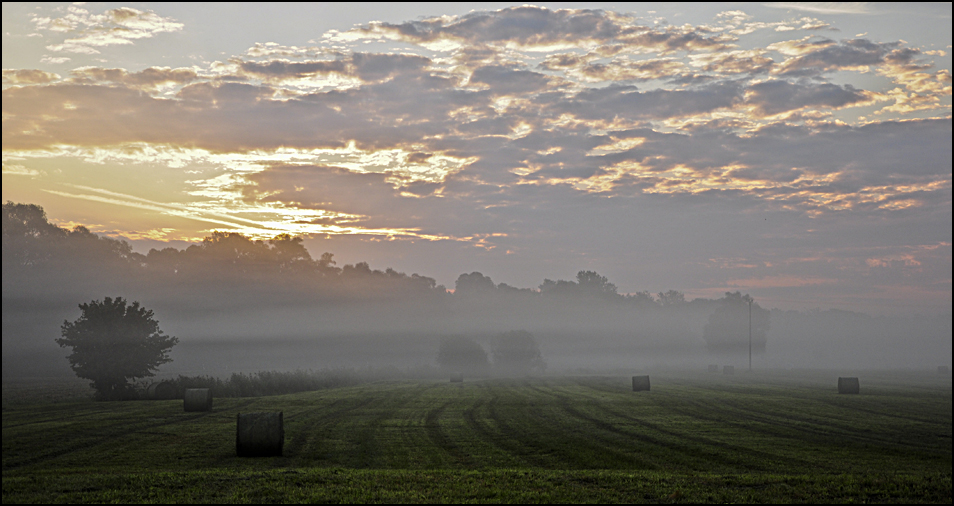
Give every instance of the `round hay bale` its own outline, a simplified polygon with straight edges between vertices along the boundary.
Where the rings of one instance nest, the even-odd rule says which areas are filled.
[[[212,407],[212,401],[213,399],[211,390],[207,388],[201,388],[197,389],[186,389],[184,396],[184,411],[188,412],[201,411],[209,411]]]
[[[719,368],[717,364],[711,364],[709,365],[708,366],[708,372],[711,373],[717,373]]]
[[[452,374],[450,378],[450,382],[455,383],[459,383],[463,382],[464,378],[463,377],[463,373],[454,373],[456,374]]]
[[[254,412],[252,413],[237,413],[236,450],[238,456],[251,457],[282,456],[284,438],[283,419],[283,412]]]
[[[166,381],[161,381],[159,382],[154,382],[147,387],[146,394],[146,398],[152,400],[170,400],[176,398],[176,387],[172,382]]]
[[[860,388],[859,379],[856,377],[838,377],[838,394],[860,394]]]
[[[725,365],[724,367],[723,365],[723,374],[726,375],[734,375],[735,370],[733,366],[729,365]]]
[[[634,392],[643,391],[650,391],[650,377],[647,375],[643,376],[632,376],[632,387]]]

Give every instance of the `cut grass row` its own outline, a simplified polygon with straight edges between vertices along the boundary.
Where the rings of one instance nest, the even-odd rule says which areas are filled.
[[[626,377],[579,377],[470,381],[455,384],[430,381],[381,382],[284,396],[216,400],[212,413],[183,413],[181,401],[32,404],[3,409],[3,501],[12,501],[302,501],[527,501],[620,502],[674,500],[697,501],[824,501],[951,502],[951,380],[898,374],[870,380],[863,396],[841,396],[809,378],[780,375],[725,377],[675,375],[654,377],[652,392],[633,393]],[[235,457],[235,416],[237,412],[283,410],[286,434],[283,457],[251,459]]]
[[[330,502],[385,503],[704,503],[951,503],[951,475],[938,473],[928,476],[890,475],[786,475],[770,474],[716,475],[707,474],[691,475],[647,471],[583,470],[572,471],[499,469],[475,471],[315,469],[280,469],[265,471],[232,471],[224,470],[146,473],[117,473],[22,476],[3,479],[3,500],[4,504],[33,502],[50,503],[325,503]]]

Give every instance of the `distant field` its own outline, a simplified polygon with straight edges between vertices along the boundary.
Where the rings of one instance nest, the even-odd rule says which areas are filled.
[[[951,502],[952,458],[952,393],[950,376],[909,373],[860,373],[862,395],[837,395],[833,373],[760,373],[731,376],[671,372],[653,375],[651,392],[632,393],[628,377],[561,377],[510,380],[420,381],[383,382],[284,396],[216,400],[212,413],[184,413],[181,401],[5,403],[2,420],[3,502],[498,502]],[[235,419],[238,412],[283,410],[286,432],[284,457],[250,459],[235,457]]]

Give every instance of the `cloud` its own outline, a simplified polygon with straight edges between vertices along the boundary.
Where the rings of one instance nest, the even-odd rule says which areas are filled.
[[[642,92],[630,87],[618,86],[585,90],[570,98],[563,97],[549,105],[555,113],[565,113],[580,119],[604,122],[611,119],[613,123],[682,117],[708,113],[727,108],[731,108],[739,102],[741,97],[741,87],[737,84],[729,81],[695,87],[687,90],[669,90],[659,89]]]
[[[765,50],[739,50],[730,52],[714,53],[707,53],[696,55],[690,55],[691,65],[700,68],[705,71],[723,75],[744,73],[755,74],[767,73],[774,66],[774,61],[770,58],[764,56]]]
[[[831,30],[838,31],[837,29],[831,27],[829,23],[813,18],[807,17],[802,18],[797,21],[802,24],[799,28],[803,30],[816,30],[827,29]]]
[[[66,39],[63,43],[47,45],[49,51],[85,54],[99,54],[98,47],[114,45],[127,45],[138,39],[150,38],[160,33],[180,31],[185,26],[171,18],[165,18],[152,11],[141,11],[127,6],[108,10],[101,14],[92,14],[81,6],[75,4],[68,7],[68,15],[56,18],[46,16],[34,15],[32,19],[38,29],[61,33],[74,33],[78,36]]]
[[[22,165],[16,164],[8,164],[4,163],[2,166],[2,175],[27,176],[31,177],[40,175],[40,171],[34,169],[30,169]]]
[[[758,116],[771,116],[790,111],[811,107],[819,107],[836,109],[850,106],[867,105],[877,100],[872,93],[857,89],[850,85],[841,86],[827,83],[804,85],[778,80],[772,80],[752,85],[746,89],[745,103],[753,108],[753,112]]]
[[[336,51],[318,46],[307,46],[303,47],[295,46],[286,46],[271,41],[266,43],[256,43],[246,51],[244,56],[250,58],[301,57],[309,57],[313,58],[329,54],[335,55]]]
[[[867,71],[873,66],[880,75],[888,77],[903,88],[895,88],[882,94],[883,100],[894,100],[893,104],[887,105],[875,114],[891,113],[906,114],[918,111],[943,109],[942,100],[951,93],[950,71],[946,69],[930,72],[932,65],[920,58],[926,54],[915,48],[903,47],[901,42],[878,43],[863,39],[851,39],[838,42],[827,39],[807,38],[770,44],[767,49],[775,50],[792,57],[773,68],[772,75],[788,77],[815,77],[840,71]]]
[[[845,40],[836,44],[822,43],[822,47],[803,52],[798,50],[806,49],[806,45],[816,46],[804,39],[789,47],[800,54],[781,63],[776,71],[777,75],[790,76],[811,76],[842,69],[853,69],[882,64],[889,53],[901,43],[875,43],[865,39],[857,39]]]
[[[239,74],[273,83],[277,83],[287,80],[313,79],[334,74],[359,79],[356,85],[362,82],[380,82],[404,73],[418,73],[431,63],[428,58],[417,55],[354,53],[349,55],[339,55],[338,59],[328,60],[294,62],[287,60],[272,59],[266,62],[232,60],[239,66]]]
[[[457,237],[449,227],[434,226],[433,206],[442,207],[442,199],[431,199],[427,202],[417,197],[401,195],[406,192],[428,195],[427,191],[416,192],[414,188],[396,188],[386,173],[364,173],[351,171],[342,167],[307,165],[274,165],[248,177],[249,184],[242,189],[244,197],[248,203],[279,203],[284,206],[292,204],[301,208],[321,210],[326,216],[310,222],[326,227],[326,233],[353,233],[375,235],[399,236],[429,240],[443,240],[468,241],[470,237]]]
[[[46,56],[41,59],[41,63],[50,64],[60,64],[65,63],[71,61],[71,58],[67,57],[54,57]]]
[[[920,52],[912,49],[904,48],[895,50],[888,54],[885,59],[885,64],[878,69],[878,73],[891,79],[897,84],[903,86],[906,92],[899,88],[892,89],[887,94],[889,98],[895,99],[895,103],[875,113],[880,114],[893,112],[904,114],[922,110],[934,110],[943,108],[942,100],[952,95],[952,82],[950,69],[943,69],[931,72],[932,65],[921,63],[916,59]]]
[[[836,41],[825,38],[819,38],[816,36],[809,36],[801,39],[776,42],[767,45],[766,49],[773,51],[777,51],[787,56],[798,56],[820,50],[836,44]]]
[[[540,65],[541,69],[566,71],[567,75],[586,82],[621,81],[633,80],[642,81],[668,78],[682,75],[687,67],[680,61],[673,58],[661,58],[633,61],[629,58],[624,56],[605,63],[593,63],[594,57],[589,55],[583,57],[570,53],[547,56]]]
[[[485,66],[476,69],[470,77],[470,82],[487,85],[492,95],[525,95],[535,93],[547,89],[553,80],[546,75],[530,71],[509,68],[498,66]]]
[[[3,84],[18,85],[28,85],[45,84],[60,80],[61,76],[57,74],[35,69],[2,69],[2,76]]]
[[[377,22],[344,33],[336,32],[325,35],[331,40],[358,40],[363,38],[400,40],[437,50],[454,50],[462,47],[486,45],[500,48],[509,47],[533,51],[549,51],[573,48],[593,48],[603,45],[617,45],[616,51],[650,52],[655,51],[663,52],[724,49],[726,41],[721,38],[690,27],[654,27],[638,25],[633,18],[601,10],[575,9],[550,10],[542,7],[526,5],[518,7],[510,7],[491,12],[475,12],[462,16],[446,16],[396,24]]]
[[[75,69],[71,72],[76,80],[96,82],[110,82],[124,85],[131,88],[152,91],[164,86],[172,85],[172,86],[188,84],[197,79],[195,70],[183,68],[173,69],[169,68],[151,67],[139,72],[130,73],[123,69],[115,68],[110,69],[97,67],[82,67]]]
[[[773,116],[799,110],[847,107],[870,99],[866,93],[848,86],[767,81],[748,86],[730,82],[677,90],[642,91],[620,85],[574,92],[545,89],[548,81],[539,75],[499,67],[484,75],[487,87],[522,96],[499,114],[492,107],[495,95],[482,91],[460,91],[450,82],[428,88],[411,75],[413,86],[407,86],[403,78],[345,91],[317,93],[286,100],[274,100],[276,90],[268,86],[239,83],[190,83],[181,89],[176,100],[154,98],[129,88],[71,84],[4,90],[4,144],[7,149],[33,149],[48,143],[96,146],[136,143],[198,146],[213,151],[248,153],[296,146],[300,149],[344,149],[351,142],[362,158],[350,171],[375,170],[388,195],[477,195],[491,189],[499,195],[503,187],[520,183],[562,184],[588,192],[695,192],[721,188],[749,192],[769,201],[797,202],[818,209],[833,208],[834,196],[813,201],[813,195],[842,195],[846,179],[827,180],[831,168],[852,165],[837,152],[830,152],[831,160],[814,168],[806,167],[805,151],[819,158],[832,150],[822,139],[855,131],[821,126],[816,134],[812,128],[781,123],[764,126],[748,137],[724,130],[731,122],[698,123],[683,134],[660,135],[649,129],[613,130],[608,134],[591,133],[592,126],[635,125],[641,122],[751,109],[758,116]],[[925,155],[921,152],[883,152],[876,143],[864,141],[863,153],[879,153],[867,162],[870,169]],[[131,74],[103,69],[86,69],[86,75],[129,82]],[[132,128],[125,118],[131,115],[150,119]],[[925,135],[938,129],[938,123],[919,123]],[[841,146],[857,146],[864,136],[848,137]],[[932,164],[923,168],[949,166],[949,156]],[[385,149],[398,149],[394,158],[382,158]],[[550,128],[571,118],[579,124]],[[914,123],[900,123],[895,126],[913,131]],[[921,146],[913,137],[902,146]],[[350,210],[353,215],[371,215],[370,211]],[[446,169],[434,170],[444,159]],[[788,146],[799,146],[790,157]],[[898,171],[886,165],[886,174]]]
[[[607,195],[624,195],[641,193],[703,195],[709,191],[752,200],[748,205],[768,210],[787,209],[817,216],[848,209],[858,212],[894,212],[909,208],[921,208],[943,202],[950,180],[947,164],[951,152],[933,148],[943,142],[950,128],[950,120],[882,123],[858,128],[841,127],[815,133],[805,128],[780,126],[744,136],[699,130],[691,134],[661,134],[646,130],[610,132],[610,136],[619,142],[625,139],[641,139],[630,148],[599,156],[592,163],[615,170],[612,183],[601,190]]]
[[[742,23],[753,17],[747,14],[743,11],[739,10],[734,10],[732,11],[724,11],[717,14],[715,18],[720,21],[734,26]]]

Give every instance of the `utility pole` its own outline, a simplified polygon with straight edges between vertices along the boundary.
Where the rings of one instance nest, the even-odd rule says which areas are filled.
[[[749,335],[749,367],[748,369],[750,373],[752,370],[752,299],[750,298],[748,302],[749,308],[749,321],[748,325]]]

